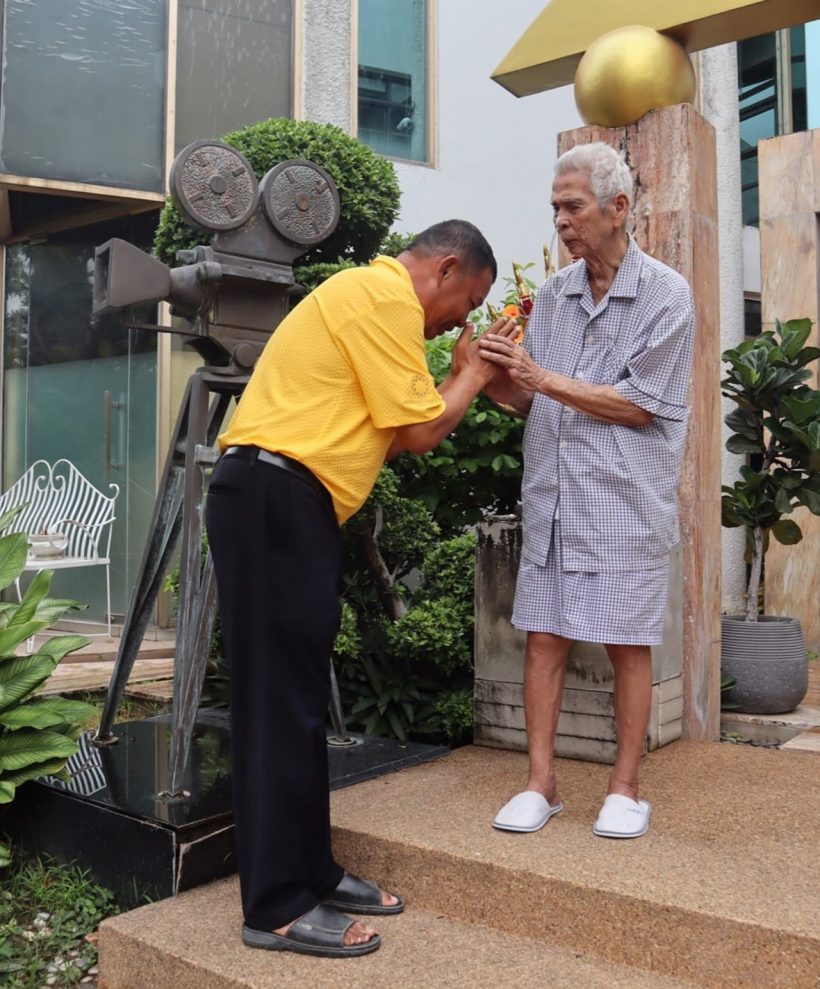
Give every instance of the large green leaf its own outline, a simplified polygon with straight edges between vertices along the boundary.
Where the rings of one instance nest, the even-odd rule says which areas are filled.
[[[51,657],[55,661],[62,659],[64,656],[88,644],[91,640],[85,636],[74,634],[66,634],[64,635],[55,635],[44,642],[38,649],[37,654]]]
[[[23,625],[33,619],[38,605],[47,595],[53,575],[53,571],[43,570],[36,573],[29,585],[19,605],[17,612],[9,623],[10,627],[16,625]]]
[[[9,710],[0,713],[0,724],[11,730],[27,727],[34,728],[48,728],[63,724],[75,724],[84,720],[92,715],[95,709],[92,705],[60,697],[35,698]]]
[[[55,776],[66,779],[71,778],[63,772],[68,757],[58,757],[60,758],[47,759],[30,765],[18,771],[3,773],[2,781],[11,782],[18,786],[25,782],[45,776]]]
[[[792,520],[782,519],[771,527],[771,533],[782,545],[792,545],[798,543],[802,538],[802,532],[799,525]]]
[[[15,794],[16,784],[11,782],[11,781],[0,779],[0,804],[9,803],[13,800]]]
[[[801,423],[812,418],[816,420],[820,414],[820,393],[809,394],[807,395],[786,395],[781,398],[781,405],[787,416],[795,422]]]
[[[725,417],[725,422],[734,433],[737,433],[755,442],[759,442],[759,429],[758,425],[759,421],[758,417],[740,408],[734,410]]]
[[[56,664],[52,657],[38,654],[22,656],[0,664],[0,711],[7,710],[12,704],[16,704],[48,679]]]
[[[0,735],[0,769],[11,772],[24,769],[38,763],[61,758],[68,758],[77,751],[77,744],[65,736],[51,731],[32,729],[22,729]]]
[[[820,515],[820,493],[817,492],[806,486],[802,486],[796,493],[798,500],[810,510],[814,515]]]
[[[17,579],[22,571],[26,561],[28,549],[26,533],[12,533],[0,537],[0,589],[7,587]]]
[[[87,609],[87,605],[71,601],[64,601],[61,599],[46,599],[37,606],[36,615],[37,620],[41,620],[50,625],[62,618],[66,611],[70,609],[79,611]]]
[[[0,630],[0,656],[13,655],[19,645],[48,626],[48,622],[40,620],[32,620],[22,624],[16,624],[12,619],[6,627]]]
[[[738,434],[734,434],[726,441],[726,449],[734,453],[744,454],[747,453],[761,453],[761,444],[755,440],[752,440]]]
[[[783,324],[778,323],[778,330],[781,336],[783,352],[790,358],[795,358],[806,342],[811,332],[812,324],[810,319],[805,318],[790,320]]]
[[[816,347],[805,347],[795,360],[799,366],[803,366],[820,357],[820,348]]]
[[[775,498],[775,506],[778,511],[783,514],[789,514],[792,510],[792,505],[790,495],[785,489],[782,488],[777,490]]]
[[[28,503],[27,503],[13,507],[0,515],[0,533],[8,526],[9,522],[25,508]]]

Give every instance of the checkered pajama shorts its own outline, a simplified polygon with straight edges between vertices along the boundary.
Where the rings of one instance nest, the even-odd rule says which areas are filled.
[[[520,630],[551,633],[573,640],[611,644],[650,645],[662,643],[667,596],[668,565],[647,570],[631,570],[594,573],[562,570],[558,562],[561,558],[560,523],[556,520],[547,560],[543,567],[522,558],[519,569],[511,624]]]

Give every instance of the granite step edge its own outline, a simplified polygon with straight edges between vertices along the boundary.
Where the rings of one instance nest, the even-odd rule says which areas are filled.
[[[689,980],[704,986],[725,989],[727,972],[731,972],[734,984],[764,989],[816,989],[816,974],[820,969],[820,938],[742,919],[656,901],[597,888],[592,884],[549,878],[431,848],[423,849],[395,840],[333,826],[334,854],[350,871],[378,877],[389,888],[397,888],[414,907],[439,913],[468,924],[482,924],[500,931],[587,954],[617,964]]]

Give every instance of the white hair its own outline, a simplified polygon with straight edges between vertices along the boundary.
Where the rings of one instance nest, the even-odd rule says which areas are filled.
[[[555,177],[571,172],[586,171],[590,174],[590,186],[600,208],[604,209],[616,195],[622,193],[627,196],[631,206],[633,198],[633,179],[623,156],[603,142],[577,145],[562,154],[555,163]]]

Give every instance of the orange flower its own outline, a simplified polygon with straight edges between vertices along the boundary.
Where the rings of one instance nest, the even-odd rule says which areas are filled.
[[[520,328],[516,334],[513,340],[514,344],[518,345],[522,344],[524,339],[525,333],[523,328]]]
[[[520,308],[514,304],[506,304],[502,310],[502,316],[515,319],[520,318],[522,314]]]

